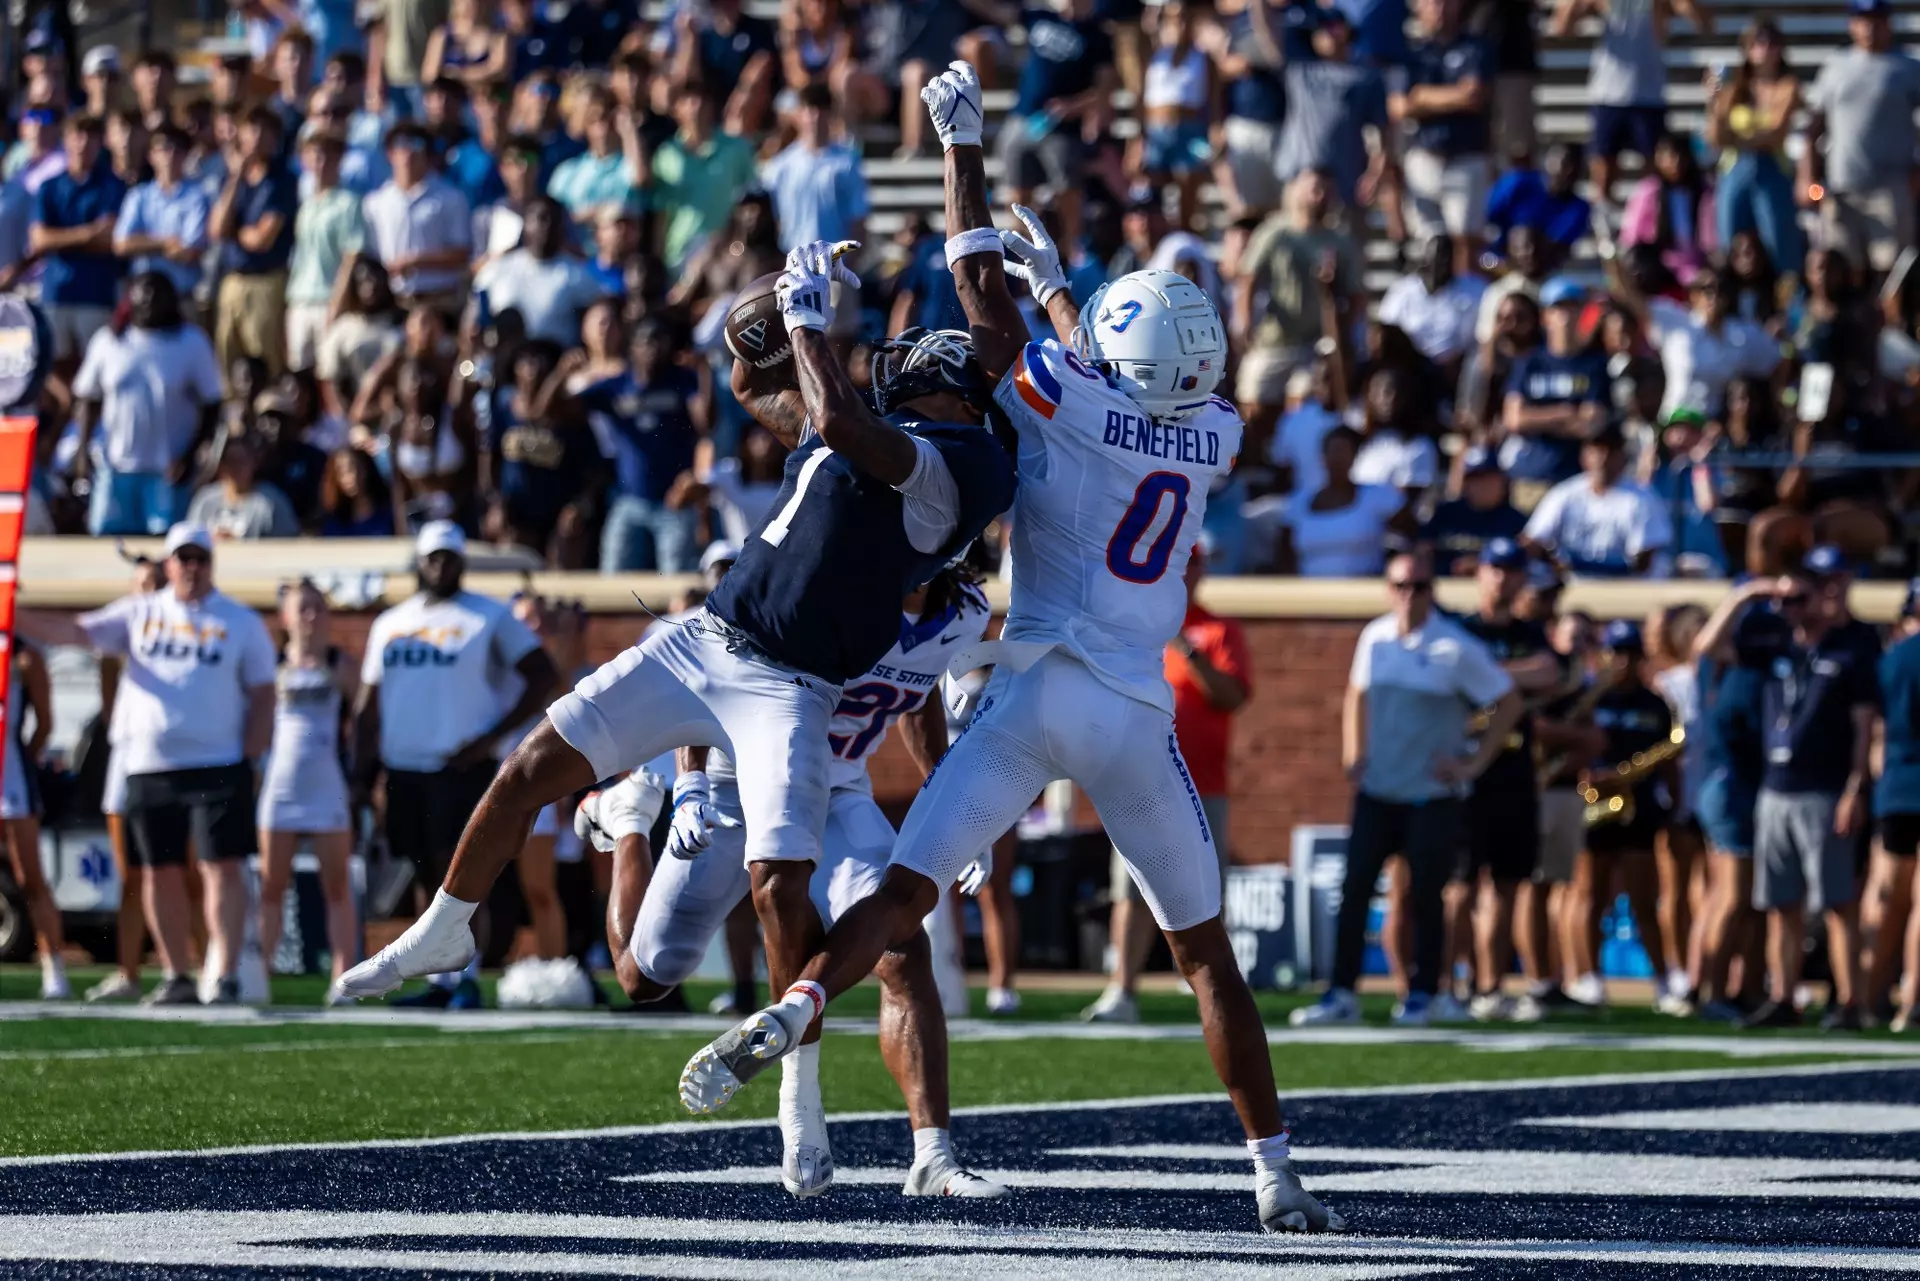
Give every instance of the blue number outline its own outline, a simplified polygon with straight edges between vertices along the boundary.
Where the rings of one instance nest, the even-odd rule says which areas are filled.
[[[1157,470],[1142,479],[1129,506],[1110,537],[1106,558],[1109,571],[1124,581],[1145,586],[1157,582],[1166,572],[1188,509],[1192,481],[1182,473]],[[1159,511],[1162,499],[1169,494],[1174,495],[1175,507],[1167,525],[1149,547],[1143,560],[1133,559],[1139,543]]]

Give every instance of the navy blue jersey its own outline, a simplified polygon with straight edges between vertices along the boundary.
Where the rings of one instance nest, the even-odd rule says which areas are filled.
[[[927,581],[1013,503],[1015,483],[1014,462],[990,431],[981,427],[921,422],[901,414],[888,420],[936,447],[956,481],[960,508],[957,526],[944,546],[926,554],[910,544],[903,521],[904,496],[827,448],[817,434],[809,434],[787,458],[783,483],[765,521],[747,540],[738,560],[708,601],[708,608],[739,630],[775,661],[839,684],[868,672],[899,641],[901,597]]]

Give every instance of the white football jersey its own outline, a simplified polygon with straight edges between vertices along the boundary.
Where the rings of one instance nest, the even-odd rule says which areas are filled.
[[[829,743],[832,753],[828,776],[833,790],[872,791],[866,764],[884,741],[894,721],[918,712],[929,698],[939,698],[940,678],[961,648],[977,643],[983,636],[992,613],[985,598],[976,588],[966,587],[958,601],[943,612],[919,620],[902,614],[900,638],[893,649],[867,673],[845,685],[829,726]],[[731,780],[736,771],[724,752],[715,751],[709,759],[709,777]]]
[[[1003,639],[1056,645],[1082,660],[1105,684],[1172,713],[1172,698],[1163,676],[1163,651],[1186,617],[1184,574],[1214,480],[1230,469],[1239,450],[1243,423],[1230,403],[1215,395],[1184,420],[1157,420],[1062,344],[1051,340],[1029,343],[996,389],[995,398],[1019,431],[1018,488],[1012,519],[1012,599]]]

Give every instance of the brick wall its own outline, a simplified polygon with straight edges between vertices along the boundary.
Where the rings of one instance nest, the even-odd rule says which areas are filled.
[[[1295,825],[1346,821],[1350,793],[1339,766],[1339,717],[1346,676],[1362,621],[1265,618],[1245,622],[1254,665],[1255,696],[1236,721],[1232,762],[1233,804],[1229,847],[1238,863],[1285,861]],[[876,795],[895,821],[904,814],[920,782],[898,739],[889,738],[873,767]],[[595,615],[589,629],[589,660],[597,663],[611,658],[634,639],[647,620],[644,615]],[[336,642],[358,654],[373,618],[369,614],[335,616]],[[1091,825],[1097,821],[1082,799],[1082,820]]]

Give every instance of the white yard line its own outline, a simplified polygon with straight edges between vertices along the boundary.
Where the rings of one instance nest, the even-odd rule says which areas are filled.
[[[731,1129],[776,1126],[775,1118],[759,1119],[683,1121],[556,1131],[518,1131],[401,1138],[247,1145],[185,1150],[155,1150],[0,1157],[0,1168],[89,1162],[218,1157],[280,1153],[422,1148],[474,1143],[609,1139],[703,1131],[718,1127]],[[1613,1073],[1506,1080],[1466,1081],[1375,1086],[1280,1089],[1281,1100],[1407,1096],[1512,1090],[1542,1090],[1577,1086],[1656,1085],[1722,1080],[1763,1079],[1899,1071],[1912,1066],[1904,1063],[1856,1062],[1745,1068],[1717,1068],[1638,1073]],[[1191,1093],[1110,1099],[955,1107],[954,1115],[982,1116],[1215,1103],[1224,1100],[1221,1094]],[[905,1118],[903,1111],[877,1110],[830,1114],[837,1121],[891,1121]]]
[[[281,1008],[57,1005],[34,1002],[0,1002],[0,1047],[5,1047],[8,1021],[50,1019],[154,1022],[243,1028],[326,1025],[430,1030],[443,1034],[570,1030],[655,1033],[718,1032],[732,1025],[733,1019],[702,1015],[611,1015],[603,1011],[478,1010],[456,1012],[375,1007],[311,1011]],[[1813,1055],[1852,1058],[1920,1059],[1920,1039],[1865,1039],[1846,1036],[1756,1036],[1616,1033],[1554,1028],[1489,1032],[1475,1027],[1411,1029],[1355,1026],[1308,1030],[1270,1028],[1268,1043],[1279,1046],[1351,1045],[1384,1046],[1423,1044],[1460,1046],[1490,1053],[1519,1053],[1545,1049],[1590,1048],[1722,1054],[1733,1058]],[[1116,1024],[960,1019],[948,1023],[951,1041],[982,1041],[1050,1039],[1104,1041],[1198,1041],[1202,1034],[1197,1024]],[[866,1036],[877,1035],[877,1020],[834,1017],[827,1022],[829,1031]]]

